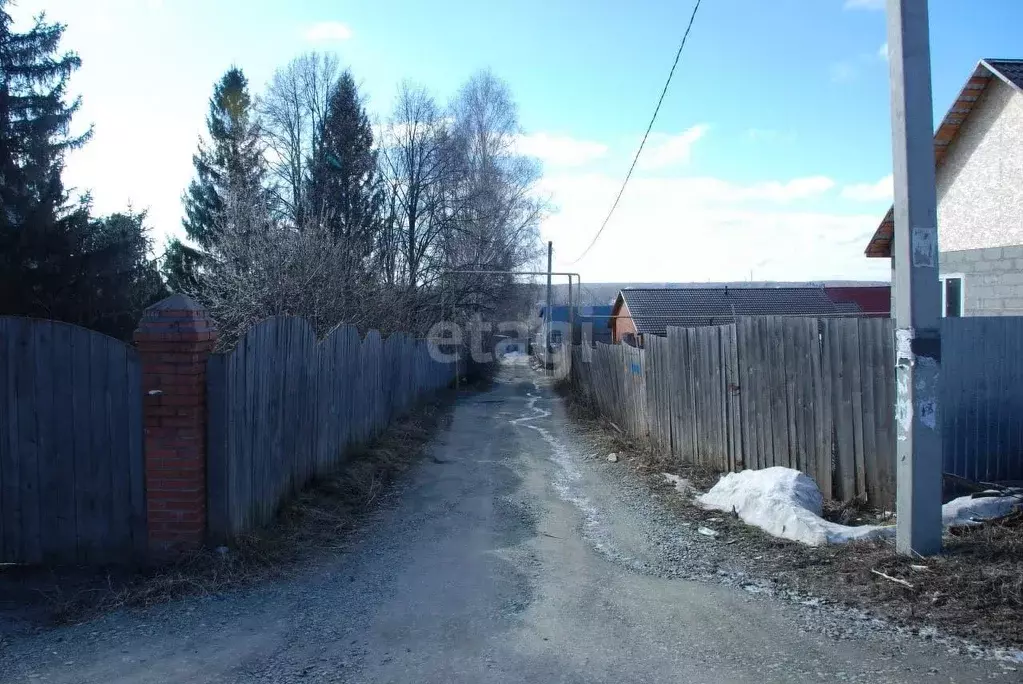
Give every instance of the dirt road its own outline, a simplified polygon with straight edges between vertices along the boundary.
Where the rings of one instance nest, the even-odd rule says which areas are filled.
[[[0,652],[0,681],[100,683],[173,682],[615,682],[965,681],[1014,680],[1019,674],[1004,664],[949,655],[945,647],[817,607],[794,604],[712,581],[689,581],[679,576],[713,576],[722,570],[702,555],[699,544],[715,542],[673,528],[650,497],[621,481],[621,468],[587,451],[585,442],[571,436],[562,407],[545,384],[524,367],[512,367],[490,391],[461,398],[449,428],[438,437],[431,454],[375,514],[347,554],[324,559],[291,581],[208,599],[187,599],[140,613],[117,613],[80,625],[10,638]]]

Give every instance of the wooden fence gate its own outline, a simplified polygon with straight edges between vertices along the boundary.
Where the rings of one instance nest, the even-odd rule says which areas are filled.
[[[0,554],[0,561],[8,563],[104,563],[142,557],[147,548],[144,491],[141,382],[140,362],[134,348],[102,334],[65,323],[0,316]]]

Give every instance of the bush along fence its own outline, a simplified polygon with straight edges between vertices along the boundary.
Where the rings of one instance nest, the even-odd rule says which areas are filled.
[[[726,471],[781,466],[799,469],[815,479],[826,497],[846,500],[861,497],[879,506],[892,507],[895,494],[895,377],[892,321],[888,319],[755,317],[738,319],[735,324],[695,328],[669,328],[666,337],[651,337],[642,350],[620,345],[573,347],[570,377],[574,388],[624,431],[650,441],[656,449],[683,462]],[[939,406],[945,472],[978,481],[1023,480],[1023,318],[955,318],[943,320],[942,392]]]
[[[353,328],[341,327],[319,343],[304,319],[272,318],[253,327],[228,354],[213,354],[217,333],[203,308],[177,294],[147,309],[135,335],[133,346],[83,328],[51,321],[0,317],[0,563],[123,563],[155,558],[250,530],[268,522],[281,502],[317,475],[338,468],[351,448],[378,435],[390,421],[429,394],[453,383],[459,364],[433,360],[425,343],[399,333],[384,339],[372,330],[362,340]]]

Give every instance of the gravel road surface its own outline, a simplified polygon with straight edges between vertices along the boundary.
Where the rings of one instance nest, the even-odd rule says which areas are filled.
[[[620,464],[609,463],[569,429],[563,407],[544,380],[520,366],[506,367],[491,390],[459,399],[449,428],[437,436],[430,455],[386,499],[343,555],[324,557],[291,580],[208,598],[186,599],[141,612],[117,612],[80,625],[11,636],[0,646],[0,682],[134,683],[167,682],[538,682],[798,682],[802,681],[927,682],[1018,681],[1019,673],[1009,664],[951,654],[945,645],[897,632],[869,618],[767,596],[723,566],[714,541],[673,525],[650,494],[624,480]]]

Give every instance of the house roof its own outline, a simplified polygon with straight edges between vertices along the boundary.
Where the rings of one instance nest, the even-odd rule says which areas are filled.
[[[979,101],[981,96],[992,80],[996,78],[1023,93],[1023,60],[1006,60],[986,59],[979,62],[936,131],[934,138],[935,156],[936,167],[941,167],[950,146],[956,139],[962,127]],[[890,257],[894,231],[894,205],[888,212],[876,230],[865,251],[867,257]]]
[[[668,326],[689,327],[728,323],[734,320],[734,316],[753,315],[789,315],[820,316],[860,313],[859,307],[853,302],[837,303],[829,298],[825,290],[819,287],[767,287],[763,288],[721,288],[623,289],[616,304],[616,312],[624,300],[639,334],[664,335]]]

